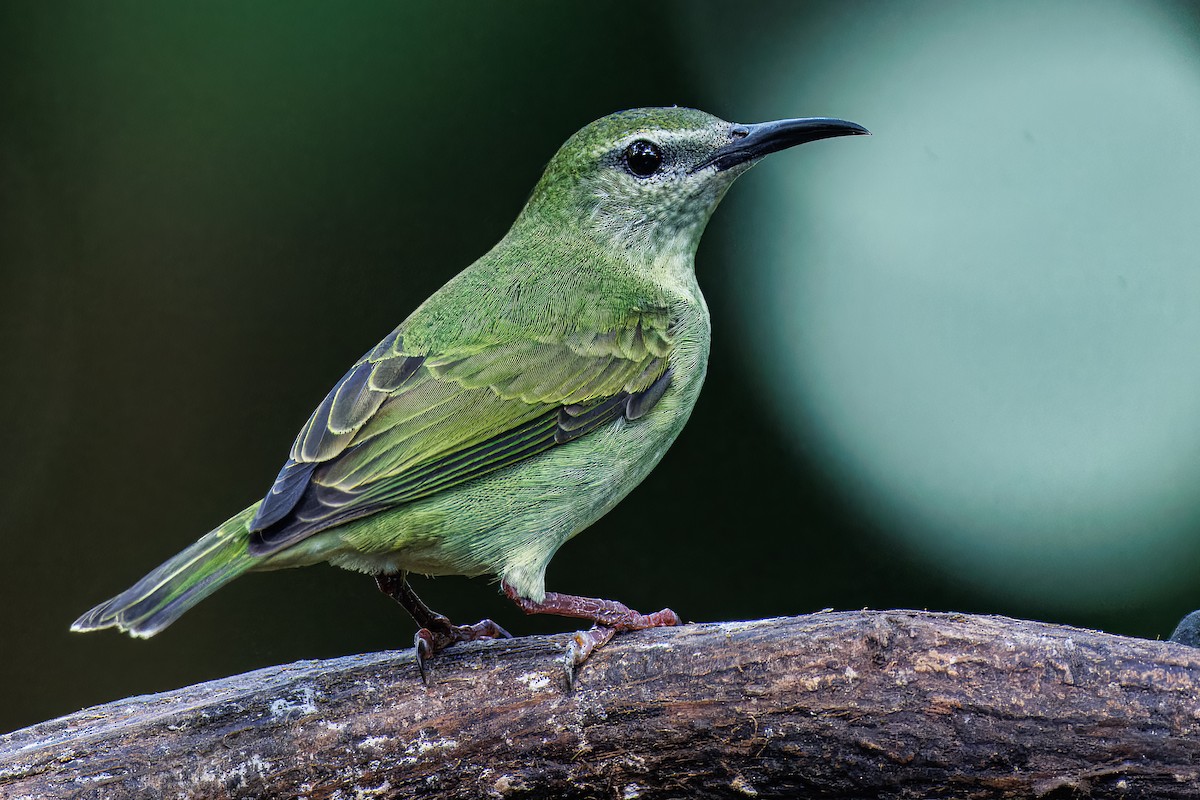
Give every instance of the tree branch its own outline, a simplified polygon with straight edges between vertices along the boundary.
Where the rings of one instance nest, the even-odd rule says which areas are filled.
[[[561,663],[565,637],[538,637],[455,646],[432,662],[429,687],[421,685],[410,653],[389,652],[278,666],[174,691],[99,706],[0,737],[0,797],[151,798],[189,796],[212,798],[497,797],[631,798],[635,797],[1010,798],[1047,797],[1200,798],[1200,649],[996,617],[896,611],[824,613],[803,617],[661,629],[619,636],[582,667],[575,690],[567,693]]]

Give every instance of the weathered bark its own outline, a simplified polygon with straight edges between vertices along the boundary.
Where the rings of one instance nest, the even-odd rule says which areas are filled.
[[[661,629],[620,636],[584,665],[574,691],[567,693],[560,661],[564,637],[539,637],[457,646],[435,659],[428,688],[420,683],[410,653],[381,653],[275,667],[175,691],[102,705],[0,737],[0,797],[152,798],[186,796],[222,798],[501,797],[630,798],[634,797],[1013,798],[1041,797],[1200,798],[1200,649],[1002,618],[899,611],[819,614],[805,617]]]

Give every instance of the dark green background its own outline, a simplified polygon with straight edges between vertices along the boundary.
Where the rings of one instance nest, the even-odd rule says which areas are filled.
[[[642,105],[689,104],[743,122],[760,115],[839,114],[876,128],[887,120],[857,118],[853,107],[743,107],[737,90],[760,79],[750,52],[770,46],[784,17],[820,31],[830,8],[821,5],[476,3],[230,4],[7,3],[0,10],[0,419],[5,446],[0,468],[1,731],[90,705],[281,662],[408,646],[414,626],[365,576],[324,567],[244,577],[202,604],[165,633],[146,643],[107,633],[79,636],[66,630],[76,615],[119,590],[268,489],[298,427],[345,367],[503,234],[552,152],[576,128],[610,111]],[[733,305],[738,281],[754,264],[737,259],[739,241],[757,236],[754,218],[744,212],[758,173],[737,185],[713,220],[696,261],[713,317],[714,339],[708,382],[690,424],[662,464],[626,502],[562,550],[548,571],[549,588],[618,598],[645,611],[669,605],[690,621],[795,614],[828,607],[919,607],[1028,616],[1150,637],[1165,635],[1200,596],[1183,588],[1128,606],[1061,612],[984,593],[897,548],[881,521],[847,499],[820,458],[785,436],[763,400],[772,388],[748,365],[746,332]],[[570,629],[570,621],[522,618],[488,581],[447,578],[415,584],[429,604],[462,622],[490,616],[516,633]]]

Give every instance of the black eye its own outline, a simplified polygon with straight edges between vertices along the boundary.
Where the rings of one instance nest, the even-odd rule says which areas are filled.
[[[628,169],[633,175],[644,178],[653,175],[661,166],[663,162],[663,156],[659,147],[653,143],[645,140],[636,140],[625,149],[624,158]]]

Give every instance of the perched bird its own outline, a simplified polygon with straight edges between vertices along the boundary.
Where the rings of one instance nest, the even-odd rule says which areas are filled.
[[[406,574],[499,576],[503,591],[526,613],[549,613],[591,620],[593,627],[574,636],[565,665],[571,671],[617,631],[681,623],[669,608],[646,616],[615,602],[545,591],[544,570],[559,547],[608,511],[645,478],[680,432],[692,411],[705,375],[710,339],[709,315],[694,274],[694,255],[708,219],[733,181],[768,153],[817,139],[867,133],[860,125],[836,119],[805,117],[744,126],[687,108],[646,108],[615,113],[581,128],[555,154],[512,228],[495,247],[439,289],[341,378],[303,427],[266,497],[232,517],[122,593],[87,612],[71,626],[76,632],[114,627],[140,638],[156,634],[209,594],[243,573],[326,562],[374,575],[379,588],[402,604],[421,627],[414,640],[423,677],[427,657],[458,641],[509,636],[491,620],[459,627],[430,609],[412,592]]]

